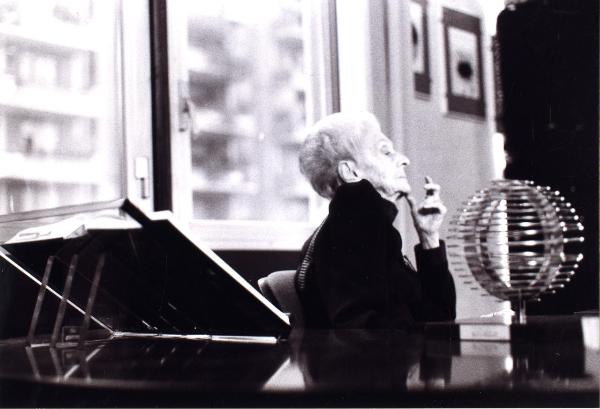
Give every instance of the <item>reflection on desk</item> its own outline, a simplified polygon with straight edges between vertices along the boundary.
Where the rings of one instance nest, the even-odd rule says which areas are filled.
[[[288,339],[274,344],[209,340],[191,341],[167,339],[123,339],[51,348],[47,345],[30,346],[8,341],[0,345],[0,377],[2,381],[0,399],[1,406],[207,406],[211,405],[262,406],[528,406],[598,406],[600,356],[598,350],[584,347],[580,339],[566,338],[562,341],[507,343],[426,339],[420,330],[407,333],[396,331],[307,331],[294,331]]]

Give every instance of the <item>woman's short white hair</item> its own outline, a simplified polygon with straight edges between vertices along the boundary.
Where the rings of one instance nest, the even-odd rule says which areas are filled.
[[[332,198],[339,186],[343,183],[338,173],[338,163],[343,160],[353,160],[359,146],[359,138],[369,129],[375,127],[379,128],[379,123],[373,114],[366,112],[359,113],[336,113],[326,116],[311,127],[301,148],[299,157],[300,169],[310,182],[314,190],[320,195],[327,198]]]

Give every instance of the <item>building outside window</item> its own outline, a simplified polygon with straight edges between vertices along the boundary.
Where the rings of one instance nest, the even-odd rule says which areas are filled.
[[[167,2],[169,15],[169,65],[171,88],[171,139],[173,170],[173,202],[176,215],[189,223],[196,237],[215,249],[298,249],[326,213],[326,202],[315,194],[299,170],[298,155],[307,125],[330,111],[321,97],[330,86],[324,66],[330,59],[327,46],[332,43],[321,28],[327,26],[331,2],[300,0],[261,0],[254,2],[231,0],[189,2],[180,0]]]
[[[304,71],[304,49],[302,23],[302,2],[297,0],[275,1],[261,1],[256,4],[242,0],[232,0],[217,2],[185,2],[188,29],[186,54],[191,118],[191,181],[193,217],[198,219],[308,221],[310,189],[298,171],[297,154],[306,124],[305,91],[307,80]]]
[[[8,213],[117,198],[122,195],[122,161],[123,143],[120,118],[119,89],[120,66],[118,62],[117,23],[119,1],[115,0],[5,0],[0,2],[0,132],[0,213]]]

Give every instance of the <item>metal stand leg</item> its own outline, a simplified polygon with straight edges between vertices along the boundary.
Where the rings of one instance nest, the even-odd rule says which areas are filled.
[[[48,284],[49,278],[52,268],[54,261],[54,257],[50,256],[47,260],[44,273],[41,284],[39,289],[35,306],[27,337],[28,342],[30,345],[32,344],[40,314]]]
[[[59,306],[57,316],[55,321],[52,335],[50,345],[53,349],[55,347],[59,337],[66,310],[67,302],[68,297],[69,297],[74,276],[78,261],[78,255],[74,255],[71,259],[67,276],[65,282],[63,292]]]
[[[91,315],[95,301],[96,296],[105,261],[105,254],[103,253],[100,257],[97,263],[89,294],[84,317],[80,333],[79,344],[82,347],[87,337],[87,333],[89,328]]]
[[[515,311],[515,315],[512,323],[521,324],[526,324],[527,320],[526,313],[526,297],[525,299],[520,292],[517,299],[512,303],[514,307]]]

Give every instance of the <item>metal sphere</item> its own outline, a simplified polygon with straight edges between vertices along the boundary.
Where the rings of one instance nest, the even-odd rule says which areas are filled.
[[[583,227],[573,208],[558,192],[547,187],[537,186],[532,181],[514,180],[494,180],[489,187],[474,194],[451,220],[451,254],[465,262],[477,282],[490,294],[507,301],[538,299],[540,295],[561,288],[570,280],[583,256],[578,250],[577,244],[583,242]]]

